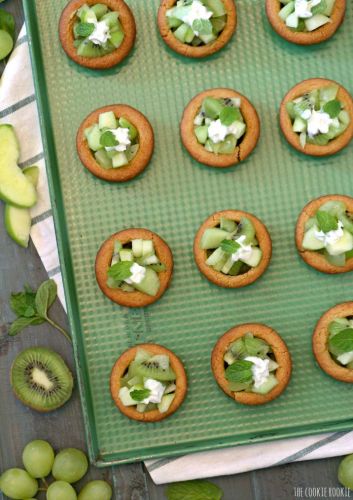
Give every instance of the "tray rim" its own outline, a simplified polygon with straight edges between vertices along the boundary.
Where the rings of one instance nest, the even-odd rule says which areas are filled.
[[[246,434],[240,437],[230,436],[221,439],[201,440],[180,445],[170,445],[158,446],[156,451],[142,449],[138,451],[100,453],[98,443],[97,430],[95,426],[92,399],[88,381],[85,377],[87,364],[84,353],[84,346],[81,327],[77,312],[78,308],[76,289],[70,256],[70,246],[64,244],[68,237],[65,211],[60,183],[55,182],[55,174],[59,173],[53,129],[45,125],[52,122],[38,26],[37,11],[37,4],[31,0],[23,0],[25,19],[33,76],[45,161],[51,203],[67,309],[67,313],[72,336],[75,366],[83,416],[86,441],[90,462],[97,467],[103,467],[138,462],[143,460],[175,457],[198,452],[279,440],[318,434],[348,431],[352,429],[353,419],[349,419],[325,423],[318,426],[314,423],[299,428],[295,426],[284,430],[266,431],[254,435]]]

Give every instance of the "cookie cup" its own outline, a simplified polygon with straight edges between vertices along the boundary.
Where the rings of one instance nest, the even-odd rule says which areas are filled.
[[[266,13],[270,23],[273,28],[281,37],[290,42],[300,45],[311,45],[320,43],[325,41],[332,37],[338,29],[344,20],[346,8],[346,0],[336,0],[333,11],[330,17],[332,21],[311,32],[296,32],[287,27],[284,21],[279,16],[279,12],[283,6],[279,0],[266,0]]]
[[[196,234],[194,242],[194,255],[195,261],[200,271],[208,280],[217,285],[226,288],[240,288],[249,285],[258,279],[266,270],[270,262],[272,254],[272,244],[270,236],[264,224],[255,216],[246,212],[235,210],[224,210],[215,213],[209,216],[201,226]],[[259,265],[245,273],[237,276],[230,276],[215,270],[210,266],[206,264],[207,256],[207,250],[201,249],[201,239],[206,229],[217,227],[222,216],[238,223],[242,217],[248,218],[254,226],[259,246],[262,251],[263,255]]]
[[[183,364],[179,358],[170,350],[158,344],[142,344],[131,348],[124,352],[118,359],[114,365],[111,373],[110,382],[110,388],[112,399],[121,412],[128,417],[134,420],[145,422],[155,422],[163,420],[175,412],[183,402],[185,398],[187,390],[187,378]],[[176,387],[175,396],[167,412],[161,413],[157,410],[153,410],[143,413],[139,412],[132,406],[128,407],[123,405],[119,397],[120,381],[126,372],[130,364],[134,359],[138,348],[142,348],[150,352],[154,355],[169,355],[170,365],[176,375]]]
[[[212,55],[222,49],[231,39],[236,29],[237,23],[237,14],[234,0],[222,0],[227,14],[227,22],[225,27],[216,40],[208,44],[202,45],[197,47],[183,43],[176,38],[169,26],[166,14],[167,10],[175,6],[178,0],[162,0],[158,12],[158,20],[157,20],[160,33],[165,43],[174,51],[184,56],[194,58],[201,58]]]
[[[241,94],[231,89],[223,88],[217,88],[204,91],[194,97],[187,106],[184,111],[180,125],[181,137],[184,146],[192,157],[200,163],[213,167],[223,168],[230,167],[246,159],[256,146],[260,135],[260,121],[257,113],[254,107],[248,99]],[[204,146],[198,142],[194,130],[194,121],[195,117],[198,113],[203,101],[206,97],[223,98],[241,98],[241,103],[240,110],[247,127],[245,134],[242,138],[232,154],[217,154],[206,150]]]
[[[239,403],[247,405],[259,405],[267,403],[275,399],[284,391],[288,384],[291,376],[292,366],[291,358],[287,347],[285,343],[276,331],[265,325],[256,323],[249,323],[234,327],[220,337],[213,350],[211,358],[211,366],[215,379],[222,390],[230,397]],[[271,346],[275,360],[280,365],[275,373],[279,383],[270,391],[264,395],[251,392],[242,391],[236,392],[230,391],[228,387],[229,383],[225,377],[224,356],[230,344],[251,331],[254,336],[265,341]]]
[[[312,339],[312,346],[314,355],[320,367],[329,375],[337,380],[349,383],[353,383],[353,369],[350,369],[336,363],[332,357],[328,349],[329,332],[328,329],[329,325],[335,318],[353,316],[353,302],[347,302],[337,305],[325,312],[317,323]]]
[[[154,135],[152,127],[149,120],[140,112],[131,106],[120,104],[102,107],[89,114],[81,124],[77,134],[76,141],[77,152],[82,163],[91,173],[97,177],[110,182],[124,182],[132,179],[141,173],[148,165],[152,156],[154,148]],[[139,142],[139,148],[137,153],[128,165],[118,168],[112,168],[106,169],[99,165],[95,158],[93,153],[89,147],[83,131],[98,122],[99,115],[112,110],[116,116],[125,118],[138,130]]]
[[[79,65],[92,69],[108,69],[118,64],[127,57],[135,42],[136,32],[136,27],[134,17],[130,9],[124,0],[71,0],[64,9],[61,16],[59,24],[59,37],[63,48],[67,55]],[[90,58],[81,56],[77,54],[77,50],[74,45],[75,37],[74,39],[73,29],[75,21],[75,13],[82,5],[86,4],[90,6],[98,3],[103,3],[112,11],[118,11],[121,24],[124,31],[124,38],[120,46],[112,52],[100,57]]]
[[[97,254],[95,265],[95,270],[97,282],[103,293],[111,300],[122,306],[131,307],[145,307],[159,300],[169,286],[172,277],[173,267],[173,258],[171,250],[165,241],[154,232],[144,229],[137,229],[133,228],[120,231],[109,237],[102,245]],[[127,292],[117,288],[116,289],[108,287],[107,282],[108,275],[107,273],[110,266],[114,250],[114,243],[117,239],[124,245],[134,239],[148,239],[153,241],[155,252],[161,263],[165,264],[166,270],[159,273],[160,287],[157,295],[151,296],[139,291]]]
[[[312,267],[321,272],[329,274],[338,274],[353,271],[353,258],[347,259],[345,266],[338,267],[333,265],[326,260],[325,256],[321,254],[317,251],[307,250],[303,248],[303,240],[305,232],[305,224],[307,220],[315,215],[315,214],[324,203],[331,200],[335,200],[344,202],[348,210],[353,213],[353,198],[342,195],[328,195],[320,197],[309,202],[304,208],[299,216],[296,227],[295,234],[295,240],[298,251],[303,260]]]
[[[298,151],[307,155],[318,157],[333,155],[347,146],[353,137],[353,101],[352,97],[344,87],[335,81],[321,78],[315,78],[302,81],[290,90],[283,99],[280,108],[280,127],[288,143]],[[286,108],[287,103],[313,90],[330,85],[337,85],[339,88],[337,98],[345,105],[345,110],[349,113],[351,120],[346,130],[338,137],[332,140],[326,145],[306,144],[304,148],[301,146],[299,134],[293,131],[291,119]]]

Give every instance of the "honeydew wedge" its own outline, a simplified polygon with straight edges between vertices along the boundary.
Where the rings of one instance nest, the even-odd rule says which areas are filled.
[[[303,240],[303,248],[307,250],[319,250],[324,248],[324,243],[320,240],[316,238],[315,233],[319,229],[315,226],[314,226],[309,229],[309,230],[305,232]]]
[[[310,32],[315,30],[328,23],[331,22],[330,18],[322,14],[317,14],[307,19],[306,18],[305,23],[306,29]]]
[[[164,413],[167,412],[170,407],[175,396],[175,394],[168,394],[163,396],[161,401],[158,405],[158,409],[160,413]]]
[[[122,387],[119,391],[119,397],[121,401],[124,406],[133,406],[137,404],[137,401],[133,400],[130,394],[130,389],[129,391],[128,387]]]
[[[258,266],[262,258],[262,252],[260,248],[254,247],[253,249],[252,247],[252,252],[250,256],[246,258],[242,258],[242,261],[249,266],[254,268]]]
[[[231,234],[227,231],[217,228],[207,228],[203,234],[201,240],[201,248],[206,250],[207,249],[214,249],[220,246],[221,242],[225,239],[231,239]]]
[[[23,171],[19,168],[17,163],[19,158],[19,145],[12,125],[0,125],[0,199],[6,202],[21,208],[29,208],[34,206],[37,201],[37,196],[35,188],[28,178],[24,175]]]
[[[348,252],[353,249],[353,237],[351,233],[346,230],[343,230],[343,234],[342,236],[337,242],[328,244],[326,248],[328,253],[333,256],[339,255]]]
[[[150,268],[146,268],[146,273],[144,279],[138,284],[133,284],[134,288],[148,295],[152,296],[156,296],[159,290],[160,286],[160,281],[158,275],[154,270]]]

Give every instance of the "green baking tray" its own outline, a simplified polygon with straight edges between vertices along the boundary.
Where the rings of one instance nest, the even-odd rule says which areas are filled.
[[[272,31],[265,15],[263,0],[237,0],[239,21],[236,35],[224,50],[210,58],[199,61],[186,59],[173,53],[161,40],[155,23],[159,0],[128,0],[136,19],[138,32],[136,46],[125,62],[114,69],[102,72],[83,69],[65,57],[58,38],[58,20],[67,0],[24,0],[34,74],[61,264],[74,345],[78,384],[80,388],[90,459],[99,466],[181,454],[223,447],[352,428],[353,410],[350,385],[334,381],[317,367],[311,351],[311,336],[316,322],[324,311],[340,302],[352,299],[352,274],[326,276],[306,266],[296,251],[293,235],[296,219],[303,206],[312,198],[329,193],[352,194],[353,164],[353,144],[338,155],[325,159],[312,159],[294,151],[283,139],[278,126],[278,106],[288,89],[305,78],[324,77],[335,79],[353,92],[353,6],[349,3],[345,22],[333,39],[319,46],[299,47],[285,42]],[[263,322],[275,328],[286,341],[293,357],[294,367],[291,383],[279,400],[255,409],[238,405],[220,391],[210,371],[210,353],[218,337],[231,327],[244,322]],[[197,92],[214,87],[230,87],[244,93],[254,104],[261,118],[261,138],[253,154],[239,166],[223,171],[202,166],[190,158],[180,144],[179,124],[184,107]],[[128,227],[146,227],[158,233],[169,243],[175,257],[175,270],[171,286],[161,300],[146,309],[137,310],[118,307],[102,294],[95,281],[94,260],[101,243],[114,232]],[[213,212],[226,208],[242,209],[256,214],[267,226],[272,236],[274,250],[271,265],[263,277],[246,289],[228,290],[215,287],[200,275],[193,260],[193,238],[202,221]],[[167,346],[182,358],[188,373],[189,391],[185,402],[175,415],[159,423],[149,424],[132,421],[121,414],[112,402],[109,390],[109,375],[116,358],[127,348],[141,342],[155,342]],[[84,117],[94,109],[111,103],[127,103],[142,111],[151,120],[156,136],[155,152],[151,164],[141,176],[126,184],[109,184],[94,177],[80,164],[75,147],[76,132]]]

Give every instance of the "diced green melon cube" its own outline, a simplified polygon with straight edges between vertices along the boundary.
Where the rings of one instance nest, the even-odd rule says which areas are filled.
[[[122,31],[113,31],[115,32],[111,32],[110,42],[114,47],[115,49],[119,48],[124,39],[125,35]]]
[[[132,145],[127,149],[125,153],[127,158],[129,162],[135,157],[139,149],[139,144],[135,144],[133,145]]]
[[[132,250],[134,257],[142,257],[143,247],[143,240],[141,239],[133,239],[132,242]]]
[[[104,149],[100,149],[99,151],[96,151],[94,155],[96,160],[102,168],[108,169],[112,168],[112,161],[109,157],[107,153]]]
[[[185,35],[185,43],[186,43],[190,44],[194,38],[195,36],[195,34],[191,27],[189,27],[189,28]]]
[[[133,261],[133,253],[131,249],[128,249],[122,248],[119,252],[120,257],[121,261]]]
[[[221,270],[222,273],[227,274],[228,274],[234,263],[231,256],[230,256],[224,265]]]
[[[142,256],[145,258],[150,256],[154,254],[155,252],[153,242],[152,240],[143,240],[142,252]]]
[[[101,113],[99,116],[99,121],[98,125],[101,130],[105,128],[110,129],[116,129],[117,127],[117,121],[115,115],[113,111],[107,111],[109,112]]]
[[[233,364],[236,360],[237,359],[231,351],[227,351],[224,356],[224,361],[229,365]]]
[[[351,120],[349,113],[345,110],[343,110],[339,113],[338,117],[339,121],[345,125],[349,125]]]
[[[218,37],[214,34],[212,33],[210,34],[199,34],[198,37],[206,44],[208,44],[216,40],[217,38]]]
[[[328,262],[332,265],[338,267],[344,267],[346,263],[346,255],[345,253],[337,255],[330,255],[326,250],[324,254]]]
[[[109,12],[103,16],[102,15],[101,21],[105,21],[109,28],[113,28],[118,22],[119,14],[117,11],[111,11],[113,12]]]
[[[80,18],[83,23],[92,23],[97,22],[97,18],[94,11],[88,5],[84,5],[76,11],[76,15]]]
[[[293,123],[293,125],[292,127],[294,132],[299,133],[306,131],[307,127],[307,122],[301,118],[297,117],[296,117]]]
[[[233,154],[235,150],[237,144],[237,140],[235,136],[232,134],[230,134],[226,136],[225,140],[220,142],[219,144],[218,153],[221,154]]]
[[[295,6],[294,1],[289,1],[279,12],[279,17],[284,21],[286,21],[287,17],[294,12],[295,8]]]
[[[204,99],[202,104],[202,108],[206,116],[212,120],[219,118],[219,116],[224,107],[225,107],[223,102],[220,100],[209,96]]]
[[[220,246],[221,242],[225,239],[231,239],[231,236],[229,232],[218,228],[207,228],[204,232],[202,236],[200,245],[202,249],[214,249]]]
[[[161,401],[158,405],[158,409],[160,413],[164,413],[168,411],[174,399],[175,395],[175,393],[171,393],[173,394],[168,394],[163,396]]]
[[[316,226],[314,226],[304,233],[304,236],[302,245],[304,249],[309,250],[319,250],[324,248],[324,243],[320,240],[316,238],[315,233],[318,230]]]
[[[158,292],[160,287],[160,281],[158,275],[155,271],[150,268],[146,268],[146,274],[144,278],[141,282],[142,283],[136,284],[134,283],[133,285],[137,290],[147,294],[148,295],[153,296],[157,295]]]
[[[124,406],[133,406],[137,404],[137,402],[131,398],[130,391],[128,388],[129,387],[122,387],[119,391],[119,397],[121,401]]]
[[[306,29],[310,32],[311,32],[330,22],[330,18],[322,14],[317,14],[311,17],[312,18],[305,19],[305,23]]]
[[[194,131],[197,139],[200,144],[205,144],[208,138],[208,126],[204,125],[206,126],[199,126],[195,127]]]
[[[93,125],[93,126],[89,132],[87,138],[88,145],[91,150],[96,151],[97,151],[103,148],[103,147],[100,142],[101,132],[98,126],[99,125]]]
[[[277,386],[279,382],[278,381],[276,377],[272,374],[270,374],[267,378],[265,382],[257,388],[253,387],[252,392],[264,395],[268,393]]]
[[[146,411],[147,405],[143,403],[138,403],[136,406],[136,410],[140,413],[144,413]]]
[[[328,253],[332,256],[336,256],[348,252],[353,249],[353,236],[351,233],[344,229],[342,237],[336,242],[327,244],[326,248]]]
[[[87,127],[84,131],[84,135],[87,140],[88,140],[89,133],[91,132],[95,125],[91,125],[93,126]]]
[[[100,18],[108,12],[108,8],[107,5],[100,3],[99,3],[92,6],[91,9],[94,13],[95,14],[97,19],[100,20]]]
[[[174,31],[174,35],[180,42],[185,43],[185,41],[187,34],[189,30],[189,26],[187,24],[183,23]]]
[[[235,221],[228,219],[224,217],[221,217],[220,220],[220,229],[221,229],[230,233],[232,233],[236,231],[237,227],[237,225]]]
[[[129,136],[132,141],[137,137],[138,133],[138,132],[135,126],[129,121],[126,118],[122,117],[119,120],[119,125],[120,127],[129,129]]]
[[[244,262],[244,263],[253,268],[258,266],[262,258],[262,253],[261,249],[257,247],[254,247],[253,246],[251,255],[249,257],[240,259]]]
[[[219,265],[228,259],[229,255],[224,252],[219,246],[208,258],[205,263],[210,266],[214,266]],[[223,267],[223,263],[221,267]]]
[[[330,17],[333,11],[333,9],[335,5],[336,0],[326,0],[326,8],[323,14],[329,17]]]
[[[128,164],[129,163],[125,153],[123,152],[117,152],[112,159],[112,162],[113,168],[119,168],[124,166]]]
[[[175,17],[171,16],[167,16],[167,20],[170,28],[173,29],[178,28],[183,22],[179,19]]]
[[[213,16],[211,17],[220,17],[226,15],[226,10],[224,4],[221,0],[203,0],[204,5],[211,11],[213,12]]]

